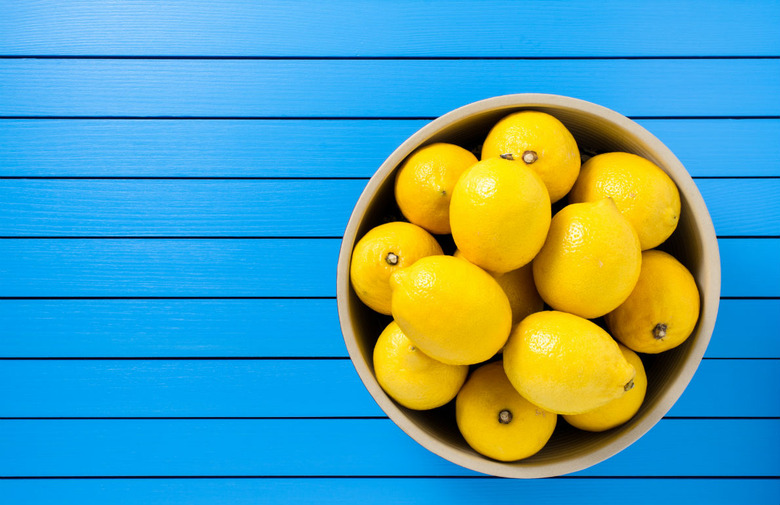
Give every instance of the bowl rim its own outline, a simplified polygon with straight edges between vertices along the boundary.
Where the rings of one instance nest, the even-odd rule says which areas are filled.
[[[410,136],[392,152],[371,177],[354,207],[342,238],[337,267],[337,303],[341,330],[351,361],[364,385],[380,407],[397,426],[426,449],[459,466],[488,475],[513,478],[540,478],[568,474],[586,469],[611,457],[632,444],[652,428],[671,408],[688,385],[700,363],[712,335],[719,305],[721,281],[720,258],[714,226],[703,199],[691,176],[670,149],[645,128],[627,117],[609,108],[580,99],[561,95],[534,93],[519,93],[486,98],[457,108],[429,122]],[[462,451],[450,445],[435,434],[416,425],[407,415],[382,389],[361,354],[349,316],[349,265],[360,222],[371,200],[401,162],[416,148],[426,143],[434,134],[469,117],[504,109],[531,109],[535,107],[554,108],[593,115],[642,142],[662,163],[662,167],[673,179],[688,202],[693,220],[700,233],[704,253],[700,275],[706,278],[709,289],[702,291],[702,311],[695,341],[681,367],[676,371],[670,387],[660,393],[654,408],[612,440],[596,448],[560,461],[542,461],[531,464],[505,463]]]

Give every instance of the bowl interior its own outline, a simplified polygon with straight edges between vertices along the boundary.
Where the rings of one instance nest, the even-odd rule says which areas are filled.
[[[339,309],[345,341],[356,369],[374,398],[396,424],[428,449],[462,466],[485,473],[510,477],[542,477],[570,473],[588,467],[622,450],[648,430],[668,411],[687,385],[700,361],[711,335],[718,304],[720,285],[719,255],[712,222],[696,186],[682,165],[664,145],[640,126],[615,112],[587,102],[548,95],[513,95],[474,103],[441,117],[420,130],[397,149],[380,168],[369,183],[354,211],[343,240],[339,268]],[[349,286],[348,267],[350,253],[357,240],[371,228],[384,222],[402,219],[395,203],[393,189],[395,170],[402,160],[417,147],[436,142],[450,142],[479,153],[479,147],[493,124],[510,112],[531,109],[546,112],[560,119],[573,134],[582,153],[591,155],[604,152],[623,151],[634,153],[655,162],[673,178],[681,192],[681,219],[675,232],[660,248],[672,254],[688,267],[696,279],[702,298],[702,312],[695,332],[682,346],[658,355],[641,355],[649,378],[646,399],[637,415],[627,424],[603,433],[588,433],[571,428],[560,416],[555,433],[543,450],[531,457],[515,463],[502,463],[480,456],[468,446],[455,425],[453,403],[430,411],[415,411],[399,406],[380,389],[373,375],[372,354],[377,337],[392,318],[374,312],[362,304]],[[454,250],[451,237],[438,237],[446,253]],[[565,200],[554,206],[553,212],[565,204]]]

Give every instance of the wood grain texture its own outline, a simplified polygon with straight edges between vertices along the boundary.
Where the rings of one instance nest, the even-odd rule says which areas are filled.
[[[335,296],[335,271],[340,243],[339,239],[268,239],[264,240],[230,239],[217,240],[199,239],[10,239],[0,241],[0,254],[5,260],[0,266],[0,297],[326,297]],[[780,239],[720,239],[719,244],[722,267],[722,297],[780,297],[780,269],[766,266],[780,255]]]
[[[335,299],[262,300],[0,300],[0,326],[3,330],[0,348],[0,357],[110,357],[348,357],[339,324]],[[717,323],[705,356],[711,358],[780,358],[780,339],[769,328],[780,327],[780,300],[726,300],[720,302]]]
[[[477,474],[444,460],[423,448],[387,419],[319,419],[315,420],[13,420],[0,421],[0,447],[7,457],[0,459],[0,476],[91,476],[282,475],[371,475],[468,476]],[[780,445],[780,420],[689,420],[667,419],[660,422],[633,445],[602,463],[576,474],[586,476],[780,476],[780,459],[775,452],[766,449]]]
[[[773,2],[735,2],[665,1],[644,5],[610,1],[600,2],[598,9],[575,1],[522,3],[499,1],[472,3],[460,1],[415,2],[409,1],[375,4],[354,1],[340,2],[338,7],[310,1],[255,2],[238,0],[219,2],[192,0],[162,4],[147,0],[130,2],[79,0],[64,4],[54,1],[8,3],[0,27],[0,54],[107,55],[331,56],[586,56],[775,55],[780,38],[774,28],[780,19],[780,10]],[[738,15],[740,23],[732,22]]]
[[[4,361],[0,367],[0,383],[4,401],[0,406],[0,418],[15,417],[309,417],[385,416],[363,386],[350,360],[72,360]],[[687,390],[667,415],[675,417],[780,417],[780,403],[766,400],[775,396],[775,386],[780,380],[780,360],[742,360],[703,360]],[[276,335],[281,340],[296,338],[294,333]]]
[[[2,119],[0,123],[0,177],[370,177],[390,153],[408,137],[429,122],[425,120],[142,120],[95,120],[73,119],[22,120]],[[693,176],[780,176],[780,119],[647,119],[636,121],[654,134],[672,150]]]
[[[498,95],[525,92],[541,92],[575,97],[595,102],[629,116],[780,116],[780,103],[777,99],[780,59],[608,60],[281,60],[75,60],[15,59],[0,61],[0,116],[83,116],[286,117],[434,117],[474,101]]]
[[[356,203],[366,184],[365,180],[97,180],[0,180],[0,191],[4,204],[0,209],[0,236],[182,236],[211,236],[340,237]],[[746,235],[780,236],[780,204],[775,197],[780,191],[780,179],[704,179],[696,181],[719,235],[733,236]]]
[[[513,502],[521,495],[524,500],[545,503],[555,500],[563,502],[575,495],[582,505],[601,505],[612,502],[616,495],[631,496],[631,503],[639,505],[705,503],[713,505],[730,505],[747,502],[758,505],[774,505],[780,490],[780,479],[676,479],[672,478],[652,479],[635,478],[557,479],[530,480],[521,483],[508,479],[478,478],[463,479],[459,478],[260,478],[244,479],[124,479],[12,480],[0,481],[0,493],[11,503],[23,503],[27,505],[85,505],[109,503],[116,505],[223,505],[226,501],[233,505],[254,505],[258,503],[294,505],[359,503],[377,505],[420,504],[444,500],[453,502],[476,503],[484,501]]]

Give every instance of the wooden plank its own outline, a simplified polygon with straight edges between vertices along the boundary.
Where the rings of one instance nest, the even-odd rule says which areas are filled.
[[[0,116],[90,116],[277,117],[433,117],[482,98],[520,92],[541,92],[572,96],[595,102],[630,116],[780,116],[780,102],[776,101],[780,59],[611,60],[309,60],[76,60],[15,59],[0,61]]]
[[[340,243],[339,239],[72,239],[9,239],[0,241],[0,297],[335,297],[335,273]],[[719,244],[722,268],[722,297],[780,297],[780,270],[769,261],[780,256],[780,239],[720,239]]]
[[[0,54],[106,55],[335,56],[584,56],[776,55],[780,40],[774,27],[780,19],[780,12],[774,2],[678,2],[666,0],[648,5],[609,1],[601,2],[598,9],[575,1],[542,1],[530,6],[503,1],[471,3],[402,1],[384,5],[342,1],[340,9],[309,1],[257,2],[245,1],[208,2],[203,0],[191,0],[162,5],[149,0],[130,2],[70,1],[66,6],[49,0],[7,5],[0,28]]]
[[[463,476],[476,474],[446,461],[420,446],[387,419],[319,419],[311,420],[0,420],[0,449],[6,457],[0,459],[0,474],[4,476],[197,476],[286,475]],[[669,420],[661,421],[636,443],[605,462],[576,474],[589,476],[780,476],[780,458],[774,448],[780,446],[780,420]]]
[[[119,180],[15,180],[0,180],[0,191],[4,204],[0,209],[0,236],[235,236],[314,237],[319,236],[340,237],[358,199],[366,184],[365,180]],[[702,179],[696,183],[705,200],[719,236],[780,235],[780,202],[775,198],[780,191],[780,179]]]
[[[3,330],[0,357],[314,357],[347,357],[347,352],[343,342],[334,299],[305,299],[301,300],[0,300],[0,326]],[[705,356],[713,358],[780,358],[780,339],[766,328],[780,327],[780,300],[727,300],[721,300],[717,323]],[[293,331],[296,338],[278,338]]]
[[[383,416],[382,412],[362,385],[349,359],[333,360],[161,360],[64,360],[4,361],[0,367],[0,378],[4,400],[0,406],[0,417],[306,417]],[[780,402],[766,400],[775,395],[780,376],[780,360],[704,360],[686,391],[667,415],[675,417],[780,417]],[[298,338],[295,332],[277,335],[282,341]]]
[[[0,357],[281,357],[347,357],[347,352],[341,335],[335,299],[276,300],[0,300],[0,328],[4,329]],[[287,338],[292,333],[296,338]]]
[[[443,499],[473,503],[483,501],[513,503],[521,493],[524,500],[555,504],[569,504],[573,495],[581,505],[601,505],[621,496],[631,496],[631,504],[685,503],[731,504],[744,502],[748,496],[751,504],[775,504],[780,491],[780,479],[677,479],[673,478],[651,479],[636,478],[628,479],[538,479],[522,482],[522,492],[515,480],[484,478],[470,479],[454,478],[302,478],[212,479],[124,479],[10,480],[0,481],[0,491],[7,505],[85,505],[111,503],[115,505],[221,505],[228,502],[234,505],[256,505],[260,499],[265,504],[340,505],[346,502],[383,505],[430,503]]]
[[[426,124],[427,120],[191,120],[95,120],[73,119],[20,120],[0,119],[0,177],[370,177],[389,154],[409,136]],[[780,119],[649,119],[637,121],[669,146],[693,176],[780,176]]]

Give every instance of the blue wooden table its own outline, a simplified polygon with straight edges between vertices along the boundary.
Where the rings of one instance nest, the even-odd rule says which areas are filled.
[[[663,1],[641,5],[624,2],[338,2],[1,0],[0,5],[0,504],[24,504],[487,503],[553,502],[560,503],[778,503],[780,496],[780,27],[780,2]],[[365,182],[397,145],[432,118],[481,98],[519,92],[555,93],[597,102],[632,117],[666,143],[692,174],[710,210],[718,233],[723,273],[721,309],[709,349],[687,391],[667,416],[637,443],[615,457],[577,474],[546,480],[518,481],[486,477],[458,467],[426,451],[398,429],[371,400],[347,356],[336,314],[335,273],[341,234]]]

